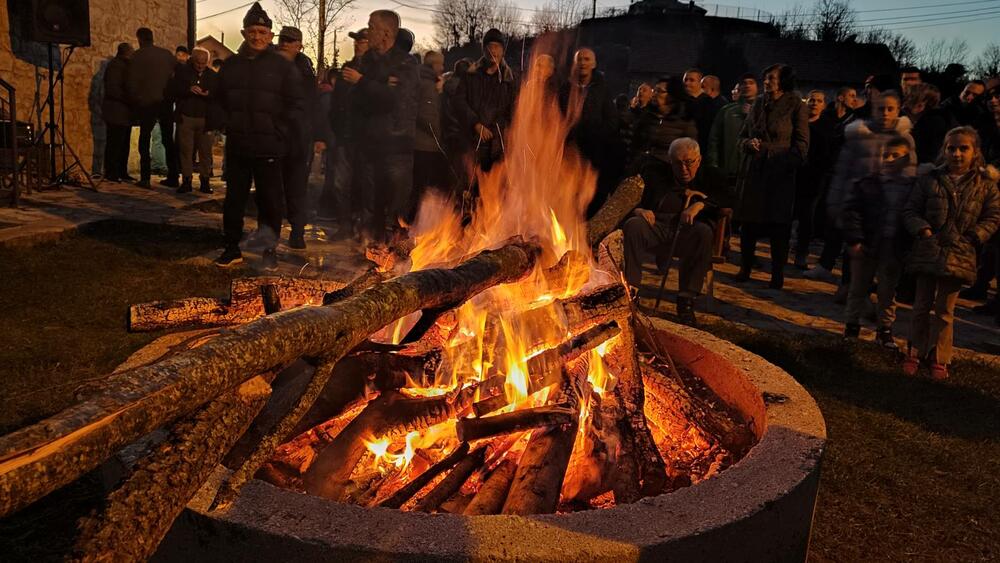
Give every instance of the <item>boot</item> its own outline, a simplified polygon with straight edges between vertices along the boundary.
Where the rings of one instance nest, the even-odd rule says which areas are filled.
[[[192,183],[192,177],[184,177],[183,182],[177,189],[175,193],[188,193],[192,192],[193,188]]]
[[[206,194],[210,194],[214,193],[214,189],[210,186],[209,177],[200,176],[200,192]]]
[[[844,336],[844,340],[855,340],[859,338],[860,334],[861,326],[856,323],[848,323],[845,325]]]
[[[290,248],[297,250],[302,250],[306,248],[306,244],[304,240],[304,229],[297,229],[293,228],[290,234],[288,244]]]
[[[772,273],[770,279],[769,286],[771,289],[782,290],[784,281],[783,265],[779,266],[776,265],[772,267],[776,268]]]
[[[159,183],[161,186],[177,188],[179,185],[178,180],[176,176],[169,176],[163,180]]]
[[[695,328],[698,324],[694,309],[693,297],[686,297],[678,295],[676,304],[678,317],[681,323]]]

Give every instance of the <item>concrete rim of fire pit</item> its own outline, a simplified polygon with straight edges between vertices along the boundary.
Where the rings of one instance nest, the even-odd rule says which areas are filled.
[[[593,561],[665,560],[802,561],[806,554],[826,434],[825,423],[813,398],[789,374],[759,357],[704,332],[659,319],[650,319],[660,342],[676,361],[699,375],[724,400],[751,418],[759,441],[742,460],[708,480],[674,492],[609,509],[530,517],[427,514],[341,504],[252,481],[228,513],[209,513],[205,510],[225,469],[196,496],[170,532],[155,559],[268,561],[299,559],[456,561],[460,560]]]

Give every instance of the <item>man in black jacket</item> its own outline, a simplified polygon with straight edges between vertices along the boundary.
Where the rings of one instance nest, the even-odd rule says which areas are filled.
[[[459,123],[458,140],[466,154],[472,154],[474,163],[487,172],[494,163],[502,159],[505,148],[505,136],[512,118],[517,92],[517,76],[504,60],[505,38],[498,29],[489,29],[482,40],[484,55],[461,81],[452,104]]]
[[[732,198],[724,183],[711,176],[711,169],[701,169],[701,155],[697,141],[689,137],[682,137],[672,142],[669,148],[670,170],[667,176],[647,185],[659,187],[643,193],[643,201],[623,225],[625,255],[624,274],[633,293],[637,293],[642,279],[642,263],[646,253],[655,249],[658,266],[665,268],[670,259],[669,250],[675,234],[677,238],[673,256],[679,259],[679,290],[677,300],[677,315],[683,323],[693,325],[697,323],[692,302],[700,293],[707,273],[711,267],[712,242],[719,209],[732,206]]]
[[[225,249],[215,263],[223,268],[242,262],[239,244],[243,234],[243,217],[252,182],[256,187],[258,204],[263,222],[258,229],[264,240],[263,267],[267,270],[277,269],[276,247],[281,228],[283,211],[282,163],[294,134],[294,126],[303,110],[300,78],[294,66],[270,48],[274,34],[271,29],[272,21],[256,1],[244,17],[242,34],[245,41],[237,54],[226,61],[219,75],[217,97],[226,113],[227,188],[223,213]]]
[[[204,193],[213,193],[209,181],[212,171],[212,130],[217,128],[218,124],[212,122],[213,115],[211,98],[214,94],[218,83],[218,75],[207,67],[211,54],[203,48],[195,48],[188,62],[178,68],[170,86],[171,96],[176,100],[177,110],[177,142],[180,156],[182,183],[176,192],[187,193],[192,192],[194,152],[198,152],[200,191]]]
[[[559,92],[560,104],[564,112],[576,121],[568,136],[568,141],[576,145],[581,155],[592,164],[599,174],[597,189],[589,207],[588,216],[596,212],[614,188],[623,171],[625,158],[624,149],[618,135],[618,115],[602,72],[598,71],[596,55],[591,48],[581,48],[575,53],[573,66],[569,80],[565,82]]]
[[[279,34],[277,51],[294,65],[299,74],[303,93],[304,110],[298,116],[298,121],[295,125],[295,134],[289,143],[288,153],[284,159],[283,172],[283,183],[287,218],[291,227],[289,238],[289,247],[298,250],[305,249],[304,231],[308,219],[307,198],[307,189],[310,157],[315,139],[313,120],[318,102],[318,91],[312,61],[302,51],[302,34],[299,29],[285,25]]]
[[[345,68],[342,73],[344,81],[354,84],[354,106],[357,111],[353,119],[361,119],[358,163],[362,188],[374,197],[368,226],[369,234],[377,240],[384,240],[388,234],[399,227],[398,219],[405,214],[412,184],[414,140],[419,87],[419,80],[415,62],[411,56],[395,46],[400,27],[399,15],[389,10],[377,10],[371,14],[368,24],[370,49],[363,58],[359,69]]]
[[[107,129],[104,166],[104,176],[106,180],[116,182],[129,179],[127,169],[131,130],[131,120],[126,87],[126,79],[129,61],[133,53],[131,45],[127,43],[119,43],[116,55],[107,65],[103,79],[104,87],[104,97],[102,105],[102,115]]]
[[[147,28],[139,28],[136,33],[140,48],[133,54],[129,67],[127,78],[127,88],[132,104],[132,111],[140,126],[139,144],[140,160],[140,180],[136,185],[146,188],[150,188],[151,168],[150,144],[153,127],[159,123],[162,143],[166,152],[167,176],[162,185],[176,188],[179,184],[177,179],[179,163],[178,152],[174,141],[173,110],[171,101],[165,96],[168,83],[173,75],[177,63],[173,52],[153,44],[153,32]]]

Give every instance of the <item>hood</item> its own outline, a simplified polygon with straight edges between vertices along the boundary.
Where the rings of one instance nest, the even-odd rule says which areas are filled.
[[[845,139],[855,139],[879,133],[887,133],[884,131],[874,131],[867,120],[857,119],[849,123],[845,128]],[[894,132],[900,134],[910,134],[912,127],[912,122],[907,116],[901,116],[897,123]]]

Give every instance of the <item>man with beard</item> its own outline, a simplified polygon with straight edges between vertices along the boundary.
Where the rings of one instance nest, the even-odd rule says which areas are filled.
[[[588,210],[588,217],[597,211],[611,192],[622,173],[624,154],[618,138],[618,120],[611,93],[608,88],[603,73],[597,70],[596,54],[589,48],[581,48],[574,54],[574,61],[569,80],[560,88],[559,95],[560,106],[574,123],[566,141],[576,145],[582,157],[589,161],[598,172],[598,186]]]
[[[226,113],[226,133],[227,186],[223,214],[225,249],[215,263],[222,268],[243,262],[239,244],[243,234],[243,218],[251,185],[255,184],[262,222],[257,229],[265,246],[262,265],[265,270],[277,269],[276,247],[281,228],[283,211],[282,162],[288,151],[288,145],[294,133],[293,128],[303,110],[300,78],[294,66],[270,47],[273,38],[272,21],[256,1],[244,17],[242,34],[245,41],[236,55],[228,59],[219,74],[217,97]]]
[[[318,94],[312,61],[303,53],[302,34],[299,29],[285,25],[279,33],[278,44],[278,52],[287,60],[292,63],[298,72],[303,93],[303,111],[298,114],[297,122],[293,124],[291,137],[288,144],[288,152],[283,161],[283,182],[286,216],[291,227],[288,243],[289,247],[296,250],[305,249],[304,231],[308,219],[307,200],[307,188],[310,156],[314,141],[314,127],[312,122],[318,100]]]
[[[368,224],[369,234],[376,240],[385,241],[390,233],[399,227],[398,221],[405,214],[412,184],[414,142],[419,85],[416,64],[410,55],[395,46],[400,29],[399,15],[390,10],[378,10],[371,13],[368,24],[370,49],[362,59],[360,69],[345,68],[342,73],[344,81],[356,85],[353,94],[357,111],[355,118],[361,120],[359,144],[362,189],[373,195],[374,199]]]

